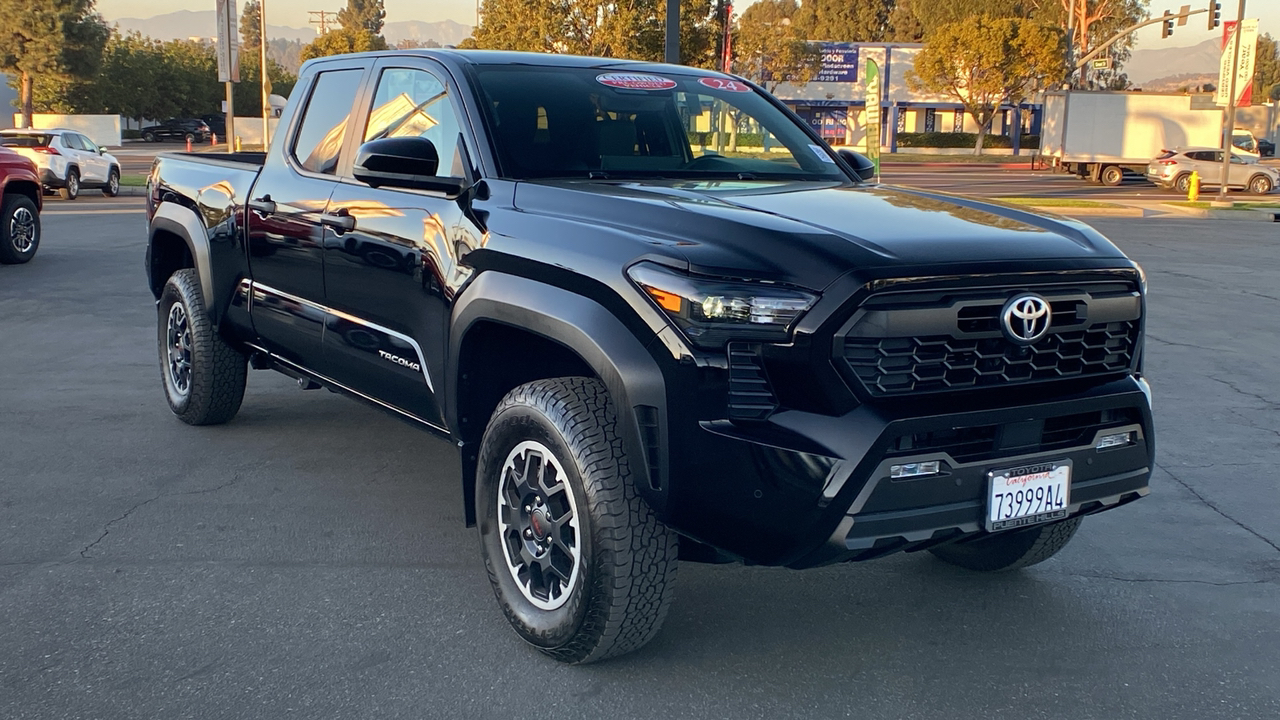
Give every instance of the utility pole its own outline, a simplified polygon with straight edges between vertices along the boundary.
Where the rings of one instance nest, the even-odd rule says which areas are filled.
[[[272,87],[269,78],[267,60],[267,26],[265,14],[265,6],[266,0],[259,0],[260,30],[260,72],[262,103],[263,133],[263,147],[264,153],[269,145],[270,137],[269,120],[271,113],[269,98]]]
[[[1067,65],[1069,69],[1073,64],[1075,44],[1074,30],[1075,22],[1075,8],[1076,0],[1069,0],[1069,5],[1067,21]],[[1081,73],[1083,76],[1083,69]]]
[[[680,60],[679,42],[680,20],[680,0],[666,0],[665,46],[664,51],[664,62],[672,64],[679,64]]]
[[[330,11],[308,11],[308,15],[313,19],[309,19],[309,24],[318,25],[318,35],[323,35],[327,33],[329,23],[336,21],[337,13]]]
[[[1231,140],[1234,134],[1236,104],[1236,83],[1241,51],[1246,0],[1239,0],[1237,22],[1234,29],[1235,34],[1229,80],[1227,84],[1228,94],[1223,126],[1223,155],[1219,193],[1216,201],[1223,203],[1230,203],[1227,197],[1228,187],[1227,188],[1233,146]]]

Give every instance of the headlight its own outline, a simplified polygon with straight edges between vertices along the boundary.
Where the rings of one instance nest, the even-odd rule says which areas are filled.
[[[787,342],[794,323],[816,302],[818,295],[773,284],[728,281],[685,275],[652,263],[642,262],[630,267],[627,274],[639,287],[696,346],[712,349],[723,347],[727,340],[757,340],[771,342]]]

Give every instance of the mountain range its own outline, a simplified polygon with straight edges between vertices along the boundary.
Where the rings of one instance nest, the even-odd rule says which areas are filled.
[[[1209,39],[1195,46],[1142,49],[1133,50],[1131,59],[1125,63],[1123,70],[1135,87],[1144,87],[1161,80],[1175,76],[1196,76],[1211,73],[1216,81],[1221,53],[1221,42],[1216,39]]]
[[[148,18],[122,18],[113,22],[123,31],[135,31],[159,40],[185,39],[192,37],[214,37],[216,33],[216,12],[211,10],[203,11],[181,10]],[[433,22],[412,20],[385,23],[383,34],[389,44],[394,45],[404,38],[421,41],[432,40],[442,45],[456,45],[471,34],[471,26],[448,20]],[[272,39],[297,40],[308,43],[316,37],[318,31],[314,26],[302,28],[269,24],[267,28],[267,35]]]

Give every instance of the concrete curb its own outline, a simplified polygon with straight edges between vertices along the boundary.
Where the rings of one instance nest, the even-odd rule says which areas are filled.
[[[147,194],[147,190],[145,187],[131,186],[121,186],[118,195],[124,197],[145,197]]]
[[[1277,222],[1280,217],[1280,208],[1236,210],[1201,208],[1194,208],[1162,203],[1161,208],[1197,218],[1257,222]]]
[[[1035,210],[1070,216],[1126,217],[1142,217],[1146,214],[1142,208],[1132,207],[1101,208],[1053,206],[1028,206]]]

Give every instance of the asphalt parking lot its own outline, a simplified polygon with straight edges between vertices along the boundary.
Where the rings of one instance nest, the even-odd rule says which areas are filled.
[[[1149,219],[1094,222],[1147,269],[1151,286],[1147,367],[1155,393],[1159,460],[1151,497],[1087,520],[1073,543],[1054,559],[1024,572],[997,576],[972,575],[919,554],[809,571],[681,564],[676,603],[658,640],[636,654],[592,667],[560,667],[521,644],[502,619],[480,565],[477,536],[462,526],[455,454],[450,445],[376,411],[324,391],[302,392],[286,377],[254,371],[239,417],[224,427],[192,428],[174,420],[163,401],[155,352],[155,310],[143,275],[144,227],[139,198],[46,204],[44,242],[30,265],[0,267],[0,661],[0,718],[649,718],[1280,718],[1280,518],[1276,468],[1280,461],[1280,235],[1272,224]]]

